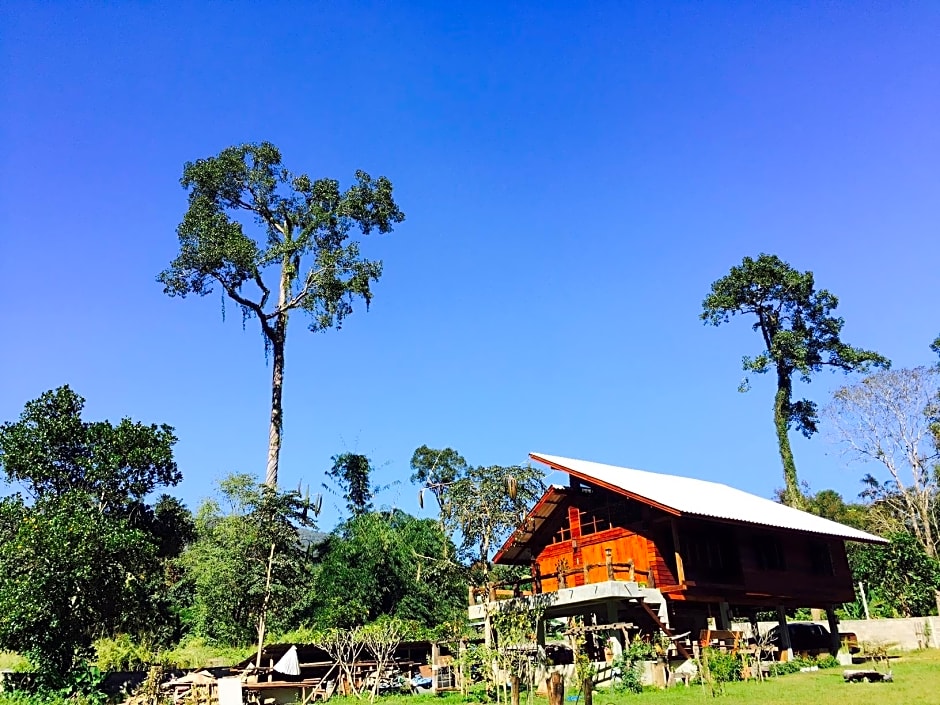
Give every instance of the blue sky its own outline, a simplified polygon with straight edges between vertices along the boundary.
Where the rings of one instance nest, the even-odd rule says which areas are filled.
[[[319,484],[333,454],[349,450],[369,454],[385,483],[401,480],[381,501],[418,511],[407,463],[415,446],[453,446],[474,463],[519,463],[532,450],[722,481],[765,496],[782,484],[771,419],[772,379],[756,379],[749,394],[738,394],[741,356],[760,349],[745,320],[716,330],[697,318],[710,283],[747,255],[777,253],[839,296],[847,342],[879,350],[904,367],[931,361],[927,345],[940,331],[937,309],[940,206],[940,5],[933,3],[164,3],[20,3],[0,7],[0,419],[15,419],[27,400],[66,382],[87,398],[88,417],[166,422],[176,427],[183,482],[177,493],[194,506],[226,472],[264,473],[270,378],[256,321],[243,330],[232,305],[223,323],[219,296],[181,301],[164,296],[154,277],[173,258],[186,195],[178,183],[183,163],[243,142],[270,140],[279,146],[290,169],[349,182],[357,167],[391,179],[407,219],[392,235],[367,238],[366,252],[386,262],[371,311],[357,311],[339,332],[312,335],[294,318],[288,342],[282,485]],[[812,486],[856,494],[861,467],[846,467],[834,444],[794,438],[798,470]],[[824,373],[807,390],[820,403],[843,378]]]

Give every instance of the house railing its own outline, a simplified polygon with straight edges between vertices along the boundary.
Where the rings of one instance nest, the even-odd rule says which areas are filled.
[[[605,549],[605,563],[589,564],[570,569],[564,561],[560,561],[555,572],[542,576],[538,563],[533,563],[531,576],[508,581],[492,582],[485,586],[471,587],[469,597],[471,604],[523,597],[553,592],[580,584],[590,584],[599,582],[623,580],[636,583],[638,575],[648,586],[653,587],[653,576],[650,571],[636,570],[633,558],[625,562],[613,562],[611,549]],[[592,579],[591,572],[601,568],[605,569],[602,580]],[[580,574],[582,580],[579,584],[577,578]]]

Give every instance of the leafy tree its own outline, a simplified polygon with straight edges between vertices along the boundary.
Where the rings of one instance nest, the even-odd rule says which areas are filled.
[[[416,518],[398,510],[391,512],[372,512],[353,516],[338,527],[318,548],[320,558],[307,598],[307,613],[310,619],[322,627],[345,629],[368,623],[386,614],[431,628],[445,622],[457,611],[465,612],[466,588],[462,572],[437,556],[448,550],[442,545],[450,542],[433,520]]]
[[[434,450],[424,445],[415,450],[410,463],[413,473],[410,478],[412,483],[418,484],[429,490],[434,496],[442,513],[444,510],[444,502],[448,486],[467,473],[468,465],[465,459],[453,449]]]
[[[854,503],[846,503],[839,493],[831,489],[826,489],[806,497],[805,510],[813,514],[850,526],[864,530],[871,530],[871,509],[869,505]]]
[[[906,533],[889,535],[890,543],[886,545],[866,545],[850,553],[850,562],[855,579],[863,581],[867,585],[871,602],[885,604],[890,616],[910,617],[928,615],[936,611],[935,593],[940,586],[940,565],[937,560],[927,555],[916,538]]]
[[[844,321],[832,314],[839,301],[828,290],[816,290],[812,272],[799,272],[775,255],[762,254],[756,259],[746,257],[726,275],[712,284],[710,293],[703,302],[702,320],[717,327],[739,314],[754,317],[753,329],[761,333],[764,350],[754,357],[743,357],[744,371],[762,374],[771,371],[775,372],[777,388],[774,403],[774,420],[785,482],[784,501],[791,506],[801,506],[804,502],[788,435],[793,425],[807,437],[817,433],[817,405],[809,399],[793,400],[793,376],[798,373],[801,381],[809,383],[812,374],[826,367],[847,372],[864,371],[873,366],[888,367],[889,361],[877,353],[853,347],[843,342],[840,337]],[[746,379],[741,391],[749,387]]]
[[[480,568],[484,579],[488,579],[492,548],[515,528],[524,516],[526,511],[541,495],[545,489],[542,471],[531,466],[471,466],[457,453],[449,448],[441,451],[422,446],[415,451],[412,462],[415,473],[412,477],[434,493],[440,507],[441,523],[450,534],[460,534],[460,554]]]
[[[187,538],[183,507],[169,498],[152,507],[144,500],[157,487],[176,484],[181,479],[171,451],[176,439],[170,426],[143,425],[124,418],[118,425],[81,419],[84,401],[66,385],[27,403],[19,421],[0,424],[0,465],[7,480],[22,485],[31,498],[27,502],[19,493],[0,501],[0,647],[25,653],[48,681],[63,677],[88,650],[95,637],[118,631],[151,631],[167,618],[158,599],[163,589],[163,564]]]
[[[364,455],[348,453],[344,453],[332,458],[333,466],[326,474],[338,487],[348,510],[352,516],[360,516],[373,510],[372,500],[379,490],[371,484],[373,468],[368,458]],[[328,485],[323,486],[328,489]]]
[[[874,503],[872,514],[874,530],[888,533],[907,532],[917,540],[927,555],[933,557],[940,555],[940,526],[938,522],[938,494],[940,487],[935,467],[940,457],[940,450],[935,443],[930,428],[940,390],[940,368],[919,367],[911,369],[884,370],[864,378],[860,382],[837,389],[825,411],[837,439],[853,459],[881,467],[888,477],[880,479],[868,472],[863,480],[866,486],[863,496]]]
[[[218,499],[206,500],[196,514],[196,538],[178,560],[183,576],[179,593],[190,595],[185,614],[190,633],[221,643],[246,645],[253,639],[261,615],[265,612],[267,625],[276,629],[289,626],[296,595],[309,578],[310,559],[308,550],[301,540],[298,527],[312,525],[305,503],[296,492],[280,492],[268,486],[258,486],[250,475],[232,475],[221,482],[219,487],[220,499],[229,506],[229,512],[223,512]],[[267,585],[268,559],[272,561],[270,591]]]
[[[183,478],[173,458],[172,449],[177,440],[171,427],[166,425],[146,425],[124,418],[116,426],[106,421],[88,422],[81,418],[85,400],[66,385],[42,394],[38,399],[27,402],[19,420],[0,425],[0,463],[8,481],[20,484],[37,500],[77,492],[96,499],[99,512],[123,510],[135,503],[139,503],[158,486],[174,486]]]
[[[309,330],[320,331],[340,327],[358,296],[368,305],[372,297],[371,284],[381,277],[382,262],[362,258],[358,242],[349,239],[351,231],[388,233],[405,218],[392,197],[392,183],[384,177],[373,179],[363,171],[356,171],[356,184],[342,192],[334,179],[311,180],[306,174],[293,175],[282,164],[280,151],[269,142],[229,147],[217,155],[185,164],[181,184],[189,191],[189,207],[177,231],[180,243],[180,254],[158,278],[170,296],[207,295],[217,285],[240,307],[244,320],[254,317],[259,321],[265,345],[272,356],[271,412],[266,484],[276,486],[283,420],[282,401],[287,324],[291,311],[302,310],[310,316]],[[253,220],[259,227],[258,237],[246,233],[246,220]]]

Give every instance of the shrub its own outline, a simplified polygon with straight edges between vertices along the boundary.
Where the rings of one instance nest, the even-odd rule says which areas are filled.
[[[708,671],[716,682],[720,683],[724,683],[741,680],[742,670],[742,664],[741,660],[731,653],[723,652],[712,649],[706,649],[704,654],[707,661]]]

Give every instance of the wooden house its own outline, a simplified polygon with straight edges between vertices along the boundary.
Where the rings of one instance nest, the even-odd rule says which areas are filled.
[[[729,629],[731,614],[753,617],[757,610],[817,607],[829,611],[831,627],[836,625],[832,606],[855,598],[846,552],[846,541],[884,543],[882,538],[718,483],[535,453],[529,457],[569,476],[568,486],[551,486],[494,557],[495,563],[528,566],[532,572],[529,592],[554,596],[548,615],[592,614],[592,621],[647,620],[669,633],[688,631],[696,634],[712,621],[719,628]]]

